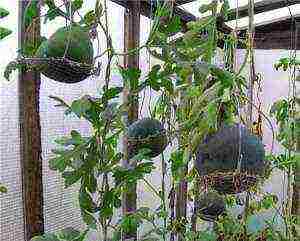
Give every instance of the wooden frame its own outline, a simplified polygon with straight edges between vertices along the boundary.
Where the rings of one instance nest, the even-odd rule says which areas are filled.
[[[19,76],[19,118],[20,128],[21,166],[22,180],[23,202],[25,241],[29,241],[34,236],[42,234],[44,231],[43,206],[43,194],[42,171],[42,160],[41,133],[39,107],[40,74],[38,72],[21,70]],[[28,0],[18,1],[19,5],[19,35],[18,37],[20,49],[24,48],[25,41],[28,42],[33,43],[40,38],[40,24],[38,20],[32,24],[30,29],[26,29],[23,22],[25,10],[28,4],[33,1]]]
[[[124,52],[127,52],[138,47],[140,40],[140,18],[141,6],[142,6],[140,1],[130,1],[125,9],[124,20]],[[139,110],[138,97],[132,93],[129,86],[125,86],[124,93],[124,102],[129,106],[127,114],[125,117],[125,122],[127,126],[134,122],[138,117]],[[122,211],[123,215],[127,215],[135,211],[137,207],[137,200],[136,183],[124,194],[122,196]],[[124,56],[124,68],[139,68],[139,52],[129,55]],[[131,148],[126,137],[124,137],[123,140],[124,148],[124,153],[123,166],[126,168],[130,167],[133,164],[129,162],[129,157],[131,152]],[[132,241],[137,240],[137,230],[135,230],[131,233],[126,233],[122,231],[122,241],[128,240]]]
[[[257,14],[273,10],[289,6],[291,6],[300,2],[299,0],[267,0],[263,1],[257,2],[254,4],[254,14]],[[248,16],[248,5],[245,5],[238,8],[238,14],[239,18],[246,17]],[[234,20],[236,17],[236,9],[231,9],[228,15],[228,20]]]

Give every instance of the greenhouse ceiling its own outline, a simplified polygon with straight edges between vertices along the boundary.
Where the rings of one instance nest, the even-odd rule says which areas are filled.
[[[258,26],[260,31],[268,32],[268,28],[270,28],[270,32],[275,30],[279,25],[279,31],[286,30],[290,30],[290,20],[293,18],[297,20],[300,14],[300,0],[254,0],[254,23],[257,28]],[[233,29],[245,30],[248,25],[248,0],[229,0],[229,4],[231,9],[228,14],[228,18],[226,25],[222,24],[225,33]],[[175,3],[176,7],[174,9],[175,14],[179,15],[184,23],[206,16],[199,12],[199,8],[200,4],[207,4],[211,2],[211,0],[204,0],[200,1],[190,0],[176,0]],[[143,0],[141,3],[141,13],[149,17],[153,16],[153,11],[156,1],[148,0]],[[114,2],[126,7],[129,2],[125,0],[111,0]],[[238,12],[238,17],[235,16]]]
[[[282,21],[291,18],[291,15],[296,18],[300,16],[300,1],[298,0],[294,1],[290,0],[255,0],[255,11],[254,22],[256,26],[260,26]],[[234,28],[237,26],[238,29],[243,29],[247,28],[248,24],[248,17],[244,17],[247,15],[247,8],[248,0],[229,0],[230,8],[232,9],[229,15],[232,20],[226,23],[226,24],[232,28]],[[204,17],[198,12],[199,1],[189,1],[189,3],[186,3],[180,6],[180,8],[198,17]],[[240,9],[238,15],[242,17],[235,21],[236,8]],[[202,3],[209,3],[211,0],[203,0]]]

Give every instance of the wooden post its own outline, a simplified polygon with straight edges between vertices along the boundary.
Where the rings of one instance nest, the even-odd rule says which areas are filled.
[[[256,76],[255,72],[254,57],[254,38],[255,34],[254,17],[254,4],[253,0],[248,0],[249,23],[248,30],[248,35],[249,33],[248,39],[250,46],[250,56],[249,54],[250,62],[250,69],[248,87],[248,91],[247,95],[249,102],[248,106],[247,107],[247,125],[248,129],[251,129],[253,120],[253,111],[254,83]]]
[[[298,162],[296,162],[296,166],[294,169],[294,180],[293,189],[292,208],[292,215],[295,215],[296,217],[300,217],[300,163]],[[300,138],[298,135],[297,137],[296,152],[299,153],[300,153]],[[298,220],[297,219],[297,224],[300,224],[300,221]],[[300,122],[299,118],[297,121]]]
[[[44,230],[43,209],[43,187],[42,182],[41,133],[39,110],[39,100],[40,74],[33,71],[26,72],[22,70],[19,75],[19,112],[20,134],[20,145],[22,181],[23,201],[24,222],[25,236],[25,241],[29,241],[34,236],[42,234]],[[26,43],[36,43],[40,36],[40,24],[39,20],[34,22],[30,27],[30,29],[23,23],[26,7],[32,1],[28,0],[19,1],[19,28],[18,33],[19,48],[23,49]]]
[[[139,46],[140,36],[140,13],[141,5],[140,1],[128,1],[128,5],[125,9],[124,20],[124,52],[128,52],[129,50],[137,48]],[[125,86],[124,92],[124,101],[128,106],[128,110],[126,118],[126,125],[129,125],[138,119],[138,111],[139,107],[138,102],[138,95],[133,95],[130,91],[129,86]],[[123,215],[136,211],[137,206],[137,202],[136,183],[128,192],[123,195],[122,200],[122,207]],[[124,68],[139,68],[139,53],[124,56]],[[124,156],[123,165],[126,167],[130,167],[129,157],[131,152],[131,148],[125,136],[124,141]],[[137,229],[131,233],[122,232],[122,240],[137,240]]]

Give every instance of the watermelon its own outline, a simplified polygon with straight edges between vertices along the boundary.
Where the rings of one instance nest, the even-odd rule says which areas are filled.
[[[220,192],[231,193],[241,192],[246,190],[256,182],[256,177],[263,177],[265,173],[267,165],[265,158],[265,153],[264,146],[260,138],[252,133],[245,127],[239,124],[233,124],[235,125],[221,127],[215,134],[208,136],[198,148],[196,155],[195,167],[201,176],[207,176],[216,177],[213,187]],[[238,184],[239,188],[235,189]],[[238,165],[240,165],[240,169],[238,169]]]
[[[166,147],[168,142],[167,138],[166,131],[160,121],[155,119],[147,118],[139,119],[129,126],[127,133],[127,138],[130,148],[130,156],[132,157],[137,154],[138,154],[140,150],[145,149],[149,149],[148,157],[155,157],[162,153]]]
[[[42,42],[36,53],[36,57],[41,58],[55,58],[59,59],[65,56],[65,59],[76,62],[81,64],[86,67],[82,68],[77,66],[71,66],[68,61],[51,61],[50,63],[44,64],[40,68],[42,73],[46,76],[50,78],[59,82],[68,83],[76,83],[81,81],[88,77],[93,63],[93,46],[88,33],[84,28],[78,25],[72,25],[58,29],[48,40]]]

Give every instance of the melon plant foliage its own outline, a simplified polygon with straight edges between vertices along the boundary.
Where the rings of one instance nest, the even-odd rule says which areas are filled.
[[[5,38],[11,34],[12,32],[11,30],[4,27],[0,26],[0,40],[4,39]],[[9,11],[8,11],[0,6],[0,22],[1,20],[1,19],[7,17],[9,15]]]
[[[234,35],[226,36],[217,29],[219,15],[225,17],[229,8],[228,1],[214,0],[198,9],[202,13],[210,13],[207,17],[187,23],[185,34],[177,38],[170,38],[171,35],[182,30],[180,18],[174,15],[167,2],[157,1],[153,23],[146,43],[130,53],[137,53],[144,48],[154,57],[162,60],[162,64],[153,65],[145,77],[141,77],[141,70],[136,68],[127,68],[117,65],[122,81],[118,86],[111,84],[112,58],[129,53],[119,53],[113,48],[111,35],[107,20],[107,6],[96,0],[94,9],[88,10],[77,24],[88,30],[90,35],[104,34],[107,42],[101,44],[108,47],[99,57],[108,57],[108,65],[101,70],[104,72],[103,87],[97,96],[86,95],[68,103],[64,101],[63,97],[51,96],[57,107],[65,108],[65,114],[87,121],[92,129],[91,135],[86,136],[74,129],[67,135],[56,140],[57,148],[52,151],[54,156],[49,162],[50,168],[60,173],[67,188],[75,185],[79,186],[78,199],[82,219],[86,225],[86,230],[79,232],[73,229],[71,233],[63,231],[57,234],[47,234],[32,240],[84,240],[89,230],[96,230],[102,233],[103,240],[120,240],[123,232],[132,233],[143,228],[143,223],[151,226],[150,231],[140,237],[139,240],[166,240],[173,235],[183,236],[187,240],[235,240],[247,240],[255,241],[266,237],[274,231],[272,225],[266,228],[256,227],[256,232],[247,233],[247,220],[240,219],[230,214],[224,207],[236,206],[236,197],[230,195],[223,199],[218,195],[217,219],[214,230],[199,231],[193,228],[191,216],[177,221],[172,215],[172,198],[168,199],[165,182],[158,188],[146,179],[149,174],[158,174],[156,156],[162,152],[161,159],[165,161],[163,168],[172,178],[171,183],[173,191],[182,180],[189,184],[188,196],[191,201],[198,201],[200,191],[206,191],[198,184],[199,174],[192,164],[196,157],[197,151],[206,136],[216,133],[222,124],[230,125],[241,121],[237,104],[245,104],[246,82],[241,69],[236,72],[227,67],[232,63],[225,63],[222,67],[213,63],[218,49],[223,51],[226,56],[228,50],[222,44],[224,39],[229,39],[231,50],[237,46],[237,40]],[[123,135],[131,135],[138,140],[144,129],[135,133],[125,124],[124,117],[128,112],[129,105],[135,96],[147,89],[152,90],[159,97],[149,106],[150,118],[160,124],[151,127],[147,137],[156,137],[158,132],[163,135],[161,148],[155,154],[152,143],[145,145],[138,145],[129,160],[136,165],[129,168],[122,165],[123,154],[119,147]],[[141,207],[115,220],[115,216],[122,203],[121,196],[137,184],[143,183],[159,201],[158,207],[152,210],[148,207]],[[73,22],[75,14],[83,7],[84,0],[66,1],[62,8],[53,0],[42,1],[47,8],[44,23],[61,17]],[[33,45],[26,46],[22,51],[33,58],[37,51],[43,53],[46,41],[43,37]],[[26,26],[30,26],[37,16],[37,3],[33,0],[28,7],[24,21]],[[249,215],[257,214],[262,210],[274,207],[275,201],[269,197],[267,204],[253,205]],[[132,94],[126,104],[119,100],[125,88]],[[168,143],[174,147],[168,158],[163,151]],[[6,72],[6,77],[12,69],[21,66],[14,66]],[[90,62],[90,49],[86,53]],[[62,49],[52,49],[58,52]],[[227,204],[222,203],[226,198]]]

